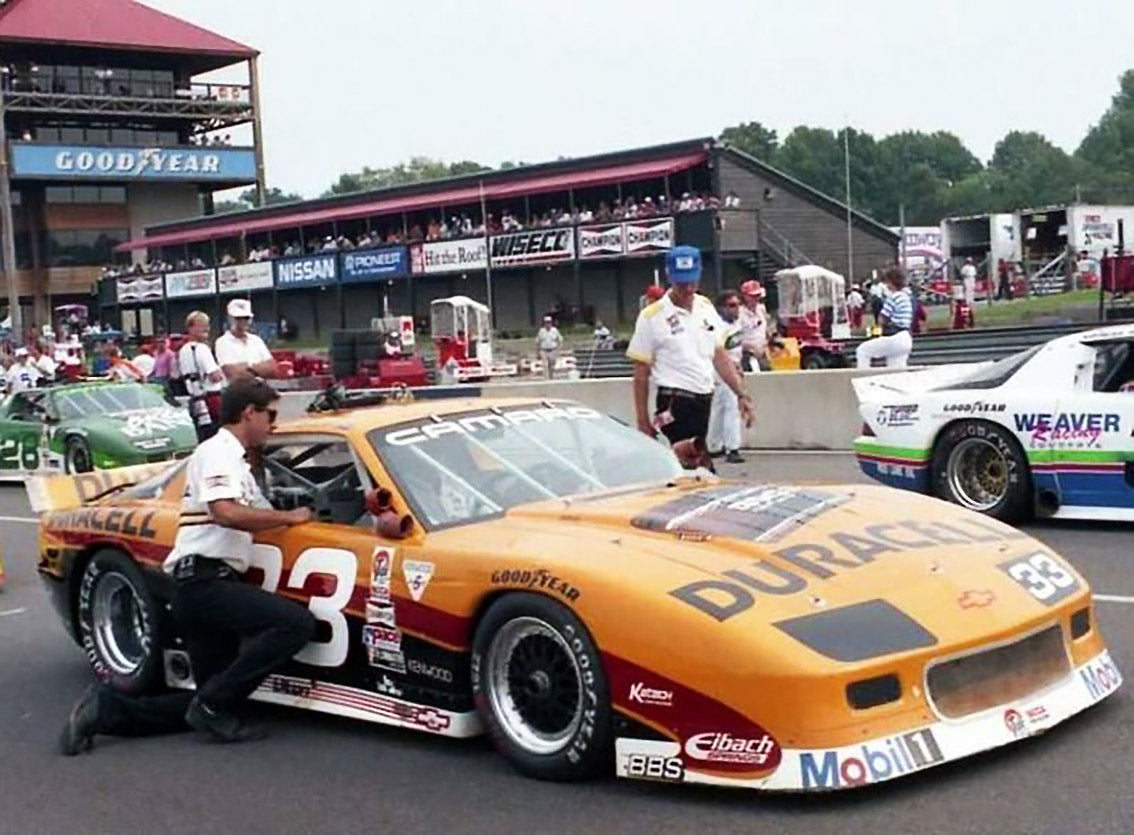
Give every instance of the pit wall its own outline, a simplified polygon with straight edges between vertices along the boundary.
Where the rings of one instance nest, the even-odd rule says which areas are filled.
[[[756,424],[744,432],[745,448],[787,449],[849,450],[862,425],[851,381],[856,376],[885,373],[885,368],[867,371],[837,370],[745,374],[745,386],[756,405]],[[470,394],[505,397],[525,397],[575,400],[633,425],[635,421],[630,377],[572,381],[503,382],[481,387],[466,386]],[[282,394],[281,418],[299,417],[313,397],[310,392]]]

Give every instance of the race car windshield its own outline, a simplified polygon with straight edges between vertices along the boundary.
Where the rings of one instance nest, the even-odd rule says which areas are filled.
[[[568,401],[539,405],[472,411],[384,427],[369,433],[369,439],[422,523],[432,530],[496,517],[516,505],[601,491],[632,484],[665,482],[683,474],[675,457],[662,445],[592,409]]]
[[[168,405],[159,391],[154,388],[138,385],[128,384],[118,386],[114,385],[75,390],[58,395],[56,403],[61,418],[65,420],[104,414],[115,414],[144,409],[161,408]]]
[[[1041,344],[1009,356],[982,367],[960,379],[947,385],[941,386],[937,390],[978,389],[987,389],[996,388],[1004,384],[1009,379],[1045,345]]]

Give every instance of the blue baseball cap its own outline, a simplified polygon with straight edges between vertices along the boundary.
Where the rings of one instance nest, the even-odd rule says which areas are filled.
[[[667,274],[671,283],[678,284],[691,284],[700,282],[702,269],[701,254],[698,248],[691,246],[677,246],[670,249],[666,258],[666,264]]]

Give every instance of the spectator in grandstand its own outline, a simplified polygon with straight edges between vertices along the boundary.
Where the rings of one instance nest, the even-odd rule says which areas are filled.
[[[861,343],[856,350],[856,363],[858,368],[870,368],[874,359],[884,359],[888,367],[906,367],[912,347],[911,330],[914,316],[913,303],[904,272],[897,265],[886,269],[883,279],[889,288],[881,311],[882,335]]]
[[[236,260],[230,253],[226,252],[222,256],[220,260],[220,266],[228,266],[236,264]]]
[[[583,207],[578,214],[578,223],[590,223],[594,221],[595,217],[594,213],[588,207]]]
[[[326,235],[320,248],[324,252],[334,252],[338,250],[338,246],[335,240],[331,235]]]
[[[600,201],[593,218],[598,222],[609,222],[612,218],[611,207],[604,201]]]
[[[279,376],[278,365],[262,339],[250,330],[253,317],[252,307],[248,300],[238,298],[229,302],[227,308],[230,330],[217,339],[215,346],[216,359],[229,382],[241,378],[255,376],[265,378],[275,378]]]
[[[536,338],[539,355],[544,364],[544,376],[549,379],[552,377],[555,363],[559,351],[563,343],[562,335],[555,326],[552,316],[548,315],[543,317],[543,324]]]
[[[208,267],[203,260],[198,256],[194,256],[190,262],[190,267],[193,269],[204,269]]]
[[[345,236],[340,236],[336,242],[338,251],[350,251],[354,249],[354,245],[352,241]]]
[[[746,460],[740,455],[742,420],[737,396],[719,374],[714,371],[714,385],[706,444],[711,456],[724,454],[727,463],[740,464]],[[738,320],[744,307],[738,293],[731,289],[720,294],[716,301],[717,310],[724,325],[723,342],[726,354],[739,374],[741,369],[743,332]]]
[[[292,257],[301,255],[302,251],[298,242],[292,241],[286,245],[283,253],[285,257]]]

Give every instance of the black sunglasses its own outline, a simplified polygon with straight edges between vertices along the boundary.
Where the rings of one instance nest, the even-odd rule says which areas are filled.
[[[256,407],[256,411],[261,412],[267,413],[269,418],[269,422],[273,424],[276,422],[278,414],[278,410],[271,408],[264,408]]]

